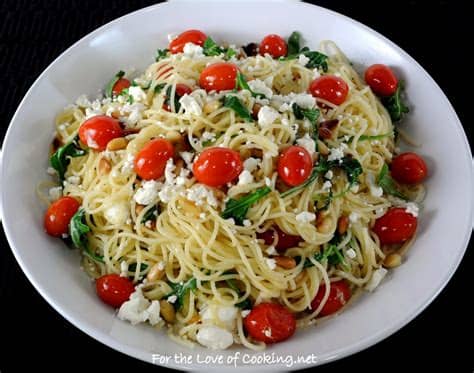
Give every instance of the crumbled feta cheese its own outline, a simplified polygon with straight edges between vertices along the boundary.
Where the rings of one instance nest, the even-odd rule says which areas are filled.
[[[134,168],[134,160],[135,158],[133,154],[129,153],[127,153],[121,168],[121,172],[125,174],[129,174],[129,173],[133,172]]]
[[[56,168],[55,170],[53,167],[48,167],[47,169],[47,173],[52,176],[58,175],[57,174]]]
[[[151,302],[144,297],[140,287],[137,287],[134,293],[131,294],[130,299],[122,304],[118,313],[118,318],[122,320],[128,320],[134,325],[148,320],[151,325],[155,325],[161,320],[160,313],[160,308],[159,301],[155,300]]]
[[[252,183],[254,180],[253,176],[248,170],[244,169],[240,174],[239,176],[239,180],[237,185],[244,185]]]
[[[296,214],[296,219],[298,222],[305,223],[309,223],[315,220],[316,219],[316,215],[314,213],[303,211],[305,212],[302,212],[297,215]]]
[[[70,176],[67,178],[67,182],[71,184],[76,185],[80,184],[81,179],[80,178],[79,176],[73,175],[74,176]]]
[[[177,36],[175,33],[171,33],[167,34],[168,43],[169,42],[170,42],[177,38],[178,34]]]
[[[241,313],[242,318],[245,318],[246,317],[250,314],[251,310],[242,310]]]
[[[146,108],[144,104],[139,102],[136,102],[132,104],[127,103],[120,108],[120,114],[123,115],[129,115],[127,116],[119,118],[129,126],[133,126],[137,124],[142,118],[142,113],[145,109]],[[119,98],[121,97],[123,96],[119,96]]]
[[[252,172],[257,169],[261,162],[260,159],[250,157],[246,159],[243,164],[244,169],[249,170],[247,171]]]
[[[252,225],[252,222],[248,219],[244,219],[243,221],[243,225],[244,227],[248,227]]]
[[[259,110],[258,115],[258,123],[262,126],[266,126],[270,125],[280,116],[278,112],[276,110],[269,106],[264,106]]]
[[[264,82],[259,79],[255,79],[250,81],[249,80],[248,84],[250,88],[253,92],[262,94],[266,96],[267,98],[271,98],[273,96],[273,92],[272,89],[267,86]]]
[[[347,146],[345,143],[341,143],[339,147],[330,149],[330,153],[328,157],[328,161],[333,161],[337,160],[341,161],[344,156],[344,152],[346,148],[347,150]]]
[[[276,260],[271,258],[265,258],[265,261],[268,267],[272,270],[274,270],[276,267]]]
[[[374,271],[371,278],[367,284],[366,283],[365,289],[369,291],[373,291],[378,287],[380,283],[388,272],[387,269],[381,267]]]
[[[206,218],[206,214],[204,213],[200,213],[199,216],[200,219],[205,219]]]
[[[144,181],[139,189],[135,193],[133,197],[136,203],[143,205],[148,205],[155,201],[158,197],[158,191],[162,184],[154,180],[150,180],[148,181]]]
[[[369,172],[366,177],[367,182],[369,186],[369,190],[371,195],[375,197],[382,197],[383,193],[383,189],[375,183],[375,178],[373,174]]]
[[[272,181],[269,177],[265,177],[264,182],[265,180],[265,184],[267,187],[271,187],[272,185]]]
[[[177,298],[177,296],[173,294],[174,295],[169,296],[167,299],[168,302],[172,304],[174,304],[176,302]]]
[[[186,57],[193,58],[203,57],[204,56],[203,52],[203,48],[200,46],[189,42],[187,43],[186,43],[183,49],[183,53]]]
[[[235,225],[235,220],[233,218],[229,218],[225,220],[227,222],[232,225]]]
[[[351,248],[350,248],[345,252],[347,256],[347,257],[351,259],[355,259],[357,255],[355,250]]]
[[[186,94],[184,94],[179,100],[179,102],[184,110],[184,113],[188,115],[194,115],[198,116],[202,114],[202,109],[199,103],[193,96]]]
[[[188,169],[192,168],[192,166],[194,154],[190,152],[181,152],[179,153],[184,162],[185,162]]]
[[[359,190],[359,184],[356,184],[352,185],[351,189],[350,189],[352,193],[357,193]]]
[[[408,213],[414,216],[414,217],[418,217],[419,209],[419,208],[416,204],[412,202],[407,202],[405,208],[407,213]]]
[[[327,171],[325,175],[323,176],[327,179],[331,180],[333,177],[333,172],[334,171],[330,170],[328,171]]]
[[[297,141],[296,141],[298,145],[304,148],[308,151],[311,156],[315,153],[316,146],[314,140],[310,137],[308,133],[307,133],[301,138],[297,139]]]
[[[53,187],[49,189],[48,193],[50,201],[53,201],[51,202],[58,200],[62,195],[62,187],[58,186],[59,187]]]
[[[316,79],[320,77],[321,75],[318,69],[319,68],[314,68],[313,71],[313,79]]]
[[[359,220],[360,216],[358,213],[353,211],[353,212],[350,213],[349,218],[349,219],[351,223],[355,223]]]
[[[120,272],[121,270],[120,276],[123,277],[128,277],[128,263],[126,261],[122,261],[120,264]]]
[[[192,187],[186,191],[186,198],[195,203],[198,207],[206,203],[214,208],[219,204],[212,190],[201,184],[197,184]]]
[[[306,66],[306,64],[311,60],[303,54],[300,54],[298,58],[298,63],[304,67]]]
[[[268,247],[265,251],[268,255],[277,255],[277,252],[274,246],[272,245]]]
[[[120,225],[124,224],[127,219],[129,215],[129,210],[128,206],[124,203],[115,203],[115,204],[109,207],[104,211],[104,215],[107,220],[110,224],[116,225]]]
[[[138,102],[145,101],[147,97],[146,93],[144,91],[141,87],[137,86],[130,86],[128,89],[128,91],[129,95],[133,97],[134,102]]]
[[[90,106],[91,104],[86,95],[82,95],[78,97],[75,103],[80,107],[81,107],[85,108]]]
[[[287,95],[274,95],[272,98],[272,105],[277,105],[274,107],[280,107],[286,102],[291,109],[292,106],[294,102],[299,106],[304,109],[310,109],[316,107],[316,100],[311,94],[305,93],[296,93],[292,92]]]
[[[329,191],[331,189],[332,185],[331,181],[327,180],[328,181],[325,181],[322,187],[322,190],[325,191]]]
[[[202,134],[201,139],[203,141],[214,141],[216,137],[217,136],[213,133],[208,131],[206,131]]]
[[[234,340],[232,333],[222,328],[212,325],[203,325],[199,330],[196,335],[197,341],[202,345],[211,349],[218,350],[227,348],[232,345]]]

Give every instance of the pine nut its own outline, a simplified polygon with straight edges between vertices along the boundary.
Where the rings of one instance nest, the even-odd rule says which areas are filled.
[[[259,104],[254,104],[252,110],[252,116],[255,120],[256,119],[258,118],[258,114],[262,106]]]
[[[164,320],[169,323],[173,323],[175,320],[175,311],[173,305],[171,304],[167,301],[163,299],[161,300],[160,301],[160,313]]]
[[[294,258],[286,256],[278,256],[274,257],[275,261],[278,266],[283,268],[286,269],[291,269],[295,267],[296,267],[296,262]]]
[[[107,150],[111,151],[115,151],[125,149],[128,143],[126,139],[122,137],[118,137],[118,138],[113,139],[107,143]]]
[[[182,135],[177,131],[174,130],[167,132],[165,136],[167,140],[171,142],[171,143],[180,142],[182,139]]]
[[[343,215],[338,220],[337,228],[340,235],[343,235],[347,230],[349,224],[349,220],[347,216]]]
[[[109,173],[111,169],[111,165],[109,161],[107,159],[103,158],[102,157],[99,161],[98,169],[100,174],[105,174]]]
[[[198,323],[200,321],[200,317],[199,314],[195,314],[195,315],[191,317],[191,319],[187,321],[188,326],[190,324]]]
[[[135,208],[135,212],[137,216],[142,212],[145,206],[138,204],[136,204]]]
[[[389,254],[385,259],[383,263],[384,267],[389,268],[394,268],[401,265],[402,259],[402,258],[399,254],[395,253],[391,253],[393,254]]]
[[[213,112],[219,109],[220,105],[220,102],[217,100],[209,102],[208,102],[204,104],[203,109],[202,109],[205,114],[208,114]]]
[[[332,221],[330,217],[325,217],[318,225],[317,223],[317,228],[320,233],[328,233],[331,231],[332,225]]]
[[[318,150],[320,154],[324,155],[328,155],[329,153],[329,149],[326,145],[325,143],[320,140],[318,140]]]
[[[152,266],[147,275],[147,281],[150,282],[158,281],[158,280],[162,279],[165,273],[164,269],[161,269],[162,264],[160,263],[156,263],[156,264]]]

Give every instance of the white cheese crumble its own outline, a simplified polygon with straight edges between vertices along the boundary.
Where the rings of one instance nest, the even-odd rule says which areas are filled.
[[[273,93],[272,89],[267,86],[265,82],[264,82],[259,79],[256,79],[249,81],[248,84],[250,88],[253,92],[262,94],[266,96],[267,98],[271,98],[273,95]]]
[[[141,87],[137,86],[131,86],[128,88],[128,92],[131,97],[133,97],[134,102],[137,102],[146,101],[147,96],[143,89]]]
[[[265,251],[267,254],[268,255],[277,255],[277,252],[274,246],[272,245],[268,247]]]
[[[296,220],[301,223],[309,223],[315,221],[316,217],[317,216],[313,213],[304,211],[296,215]]]
[[[242,318],[245,318],[246,317],[250,314],[251,310],[242,310],[241,313]]]
[[[212,190],[201,184],[197,184],[192,187],[186,191],[186,198],[194,203],[198,206],[204,205],[206,203],[214,208],[219,204]]]
[[[297,141],[296,141],[298,145],[304,148],[308,151],[311,156],[315,153],[316,146],[314,140],[310,137],[308,133],[307,133],[301,138],[297,139]]]
[[[244,169],[240,174],[239,176],[239,180],[237,185],[246,185],[252,183],[254,180],[253,176],[248,170]]]
[[[272,270],[274,270],[276,267],[276,260],[271,258],[265,258],[265,261],[268,267]]]
[[[133,154],[129,153],[127,153],[126,157],[123,164],[121,168],[121,172],[125,174],[131,173],[134,169],[134,160],[135,158]]]
[[[287,95],[274,95],[272,98],[272,104],[277,107],[281,107],[286,102],[290,108],[295,103],[299,106],[304,109],[310,109],[316,107],[316,100],[311,94],[305,93],[296,93],[292,92]]]
[[[184,113],[188,115],[193,115],[200,116],[202,113],[202,109],[199,103],[193,96],[186,94],[179,99],[179,102],[184,110]]]
[[[117,315],[120,320],[129,320],[133,326],[139,323],[149,321],[150,325],[155,325],[161,320],[160,313],[160,306],[159,301],[155,300],[151,302],[144,297],[140,287],[137,287],[134,293],[131,294],[130,299],[122,304]]]
[[[272,124],[280,115],[276,110],[269,106],[264,106],[259,110],[258,115],[258,121],[259,125],[263,126],[267,126]]]
[[[193,160],[194,154],[190,152],[181,152],[179,153],[184,162],[185,162],[188,169],[191,169],[192,167]]]
[[[247,171],[252,172],[257,169],[261,162],[260,159],[251,157],[249,157],[244,161],[243,166]]]
[[[244,219],[243,221],[243,225],[244,227],[248,227],[252,225],[252,222],[248,219]]]
[[[125,223],[129,215],[129,210],[128,206],[124,203],[115,203],[115,204],[109,207],[104,211],[104,215],[108,222],[113,225],[121,225]]]
[[[143,205],[148,205],[155,201],[158,197],[158,193],[161,183],[154,180],[150,180],[148,181],[144,181],[139,189],[135,193],[133,197],[136,203]]]
[[[360,216],[357,212],[351,212],[349,216],[349,219],[351,223],[355,223],[359,220]]]
[[[365,289],[369,291],[374,291],[379,285],[385,276],[388,272],[387,269],[381,267],[374,271],[371,278],[367,284],[366,283]]]
[[[345,252],[348,258],[353,259],[355,259],[357,255],[355,250],[351,248],[347,250],[345,251],[347,252]]]
[[[373,174],[372,173],[368,173],[366,177],[367,183],[369,186],[369,190],[371,195],[375,197],[382,197],[383,195],[383,189],[375,183],[375,178]]]
[[[174,304],[176,302],[177,298],[177,296],[173,294],[174,295],[169,296],[167,299],[168,302],[172,304]]]
[[[332,185],[331,181],[327,180],[323,183],[322,190],[326,192],[330,190],[332,186]]]
[[[306,65],[310,60],[310,59],[303,54],[300,54],[298,58],[298,62],[301,66],[305,67]]]
[[[200,328],[196,335],[197,341],[202,345],[211,349],[218,350],[227,348],[232,345],[234,340],[232,333],[222,328],[212,325],[205,325]]]
[[[345,143],[341,143],[339,147],[330,149],[330,153],[328,157],[328,161],[334,161],[336,160],[341,161],[344,156],[345,149],[347,149],[347,145]]]
[[[204,56],[203,52],[203,48],[200,46],[189,42],[187,43],[186,43],[183,49],[183,53],[186,57],[193,58],[203,57]]]
[[[62,187],[58,186],[59,187],[54,187],[50,188],[48,192],[49,198],[51,202],[58,200],[62,195]]]
[[[122,261],[120,264],[120,276],[123,277],[128,277],[128,267],[129,267],[127,262],[126,261]]]
[[[331,180],[333,177],[333,172],[334,171],[330,170],[328,171],[327,171],[325,175],[323,176],[327,179]]]
[[[269,177],[265,177],[264,182],[265,180],[265,185],[268,187],[272,187],[272,181]]]
[[[79,176],[73,175],[74,176],[70,176],[67,178],[67,182],[73,185],[77,185],[80,184],[81,180]]]
[[[414,216],[414,217],[418,217],[419,209],[419,208],[416,204],[412,202],[407,202],[405,206],[406,212]]]
[[[120,108],[120,114],[123,116],[119,118],[129,126],[133,126],[137,124],[142,118],[142,113],[145,109],[145,105],[141,103],[137,102],[132,104],[127,103]],[[122,117],[127,114],[129,115],[124,117]]]

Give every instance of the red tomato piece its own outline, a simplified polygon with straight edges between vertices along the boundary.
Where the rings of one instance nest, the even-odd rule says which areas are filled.
[[[199,182],[212,187],[219,187],[237,178],[244,168],[239,153],[231,149],[222,147],[212,147],[204,150],[193,164],[193,171],[194,175]]]
[[[59,237],[63,234],[67,234],[70,221],[74,214],[76,213],[80,206],[79,202],[74,198],[69,196],[65,196],[60,198],[51,204],[47,210],[44,217],[44,228],[48,234],[55,237]]]
[[[285,40],[281,36],[274,34],[266,35],[259,46],[259,52],[262,56],[266,53],[270,54],[274,58],[282,57],[287,55],[287,44]]]
[[[397,88],[398,84],[398,80],[394,73],[388,66],[381,64],[375,64],[366,69],[365,76],[365,81],[371,88],[374,93],[380,96],[390,96],[394,94]]]
[[[310,153],[304,148],[300,146],[290,146],[281,153],[279,158],[277,167],[280,178],[289,186],[296,186],[302,183],[310,176],[313,163]]]
[[[238,71],[239,71],[237,66],[231,63],[225,62],[219,62],[208,66],[201,72],[199,82],[200,87],[204,89],[209,92],[214,90],[218,92],[225,90],[231,90],[235,88],[236,84],[236,79]]]
[[[405,184],[417,184],[422,182],[426,178],[427,174],[427,167],[425,162],[420,156],[415,153],[410,152],[406,152],[398,155],[392,161],[390,167],[392,176],[397,182]]]
[[[124,89],[129,88],[131,84],[129,80],[125,78],[120,78],[114,85],[112,89],[112,93],[115,95],[119,95],[123,90]]]
[[[293,335],[296,329],[296,321],[292,313],[282,305],[274,303],[261,303],[254,307],[244,320],[244,326],[246,331],[253,339],[267,343],[274,343],[284,341]]]
[[[96,291],[100,299],[105,303],[116,308],[120,307],[123,303],[129,300],[131,294],[134,292],[135,288],[131,280],[125,277],[122,277],[116,274],[109,274],[101,277],[96,280]]]
[[[330,285],[329,295],[327,300],[320,312],[319,315],[323,316],[327,316],[332,314],[338,311],[347,303],[351,296],[351,291],[346,281],[340,280],[341,281],[332,282]],[[324,296],[326,290],[326,286],[324,284],[319,287],[317,294],[311,303],[311,308],[313,311],[317,309],[321,303]]]
[[[417,227],[417,218],[403,208],[391,208],[381,217],[377,219],[372,230],[376,233],[379,238],[381,244],[397,244],[405,242],[413,236]]]
[[[159,179],[164,173],[167,161],[174,156],[174,147],[169,141],[159,138],[150,141],[139,151],[134,160],[134,169],[138,176],[145,180]]]
[[[343,103],[346,99],[348,94],[349,88],[347,84],[342,78],[331,75],[324,75],[312,81],[309,87],[309,92],[315,97],[323,99],[332,103],[335,105],[339,105]]]
[[[201,46],[203,45],[207,37],[206,34],[199,30],[187,30],[171,41],[168,48],[172,54],[180,53],[183,52],[184,47],[186,43],[192,43]]]
[[[283,251],[289,248],[298,246],[299,242],[300,242],[302,237],[288,234],[280,229],[278,225],[276,225],[265,231],[261,233],[257,233],[257,238],[264,240],[266,245],[272,245],[274,241],[276,235],[278,238],[275,248],[279,251]]]
[[[122,137],[123,132],[118,120],[105,115],[98,115],[93,117],[92,117],[83,122],[79,129],[79,137],[82,142],[90,148],[99,151],[105,150],[108,143],[115,138]]]
[[[179,98],[185,95],[186,94],[190,94],[192,93],[192,89],[188,86],[184,84],[180,83],[178,83],[177,85],[176,83],[175,94],[178,98]],[[168,103],[164,103],[163,105],[163,109],[169,111],[171,111],[171,107]]]

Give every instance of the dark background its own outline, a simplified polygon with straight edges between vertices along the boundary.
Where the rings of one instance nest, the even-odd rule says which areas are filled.
[[[461,118],[472,146],[472,117],[468,115],[468,100],[472,101],[472,59],[467,56],[472,46],[471,13],[466,2],[446,1],[378,1],[345,1],[316,1],[316,3],[349,16],[382,33],[409,53],[428,71],[443,89]],[[27,280],[14,259],[2,230],[0,236],[0,330],[4,345],[0,354],[0,371],[23,371],[32,364],[37,370],[70,368],[71,363],[78,371],[105,368],[109,371],[158,369],[165,370],[128,357],[97,342],[68,323],[44,301]],[[98,27],[129,12],[156,3],[148,0],[78,1],[54,1],[0,0],[0,131],[2,139],[12,116],[22,97],[37,77],[56,57],[73,43]],[[421,369],[428,371],[447,366],[453,371],[473,371],[473,313],[470,306],[473,281],[468,272],[473,263],[472,241],[463,261],[448,285],[431,305],[418,317],[401,330],[379,344],[355,355],[318,368],[322,372],[345,370],[366,371]],[[298,19],[288,21],[294,22],[297,30]]]

